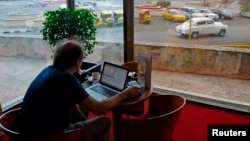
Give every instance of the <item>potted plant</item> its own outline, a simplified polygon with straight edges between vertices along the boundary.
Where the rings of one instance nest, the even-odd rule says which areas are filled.
[[[45,21],[42,28],[40,32],[41,32],[43,36],[43,40],[47,41],[53,53],[54,51],[55,45],[59,42],[64,39],[78,39],[83,46],[84,52],[85,53],[84,58],[88,55],[93,52],[93,47],[97,44],[96,39],[97,28],[96,28],[95,24],[98,19],[96,14],[93,13],[93,11],[85,9],[78,9],[62,8],[64,9],[60,9],[53,11],[48,11],[44,13]],[[92,71],[100,71],[100,64],[89,62],[84,61],[81,68],[82,70],[80,74],[81,74],[81,81],[87,75],[91,74]]]

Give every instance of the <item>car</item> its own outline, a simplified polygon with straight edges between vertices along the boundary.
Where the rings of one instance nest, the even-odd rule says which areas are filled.
[[[242,12],[240,13],[242,17],[250,18],[250,12]]]
[[[206,16],[197,9],[198,8],[190,7],[180,7],[179,10],[184,11],[190,14],[191,14],[192,19],[194,17],[204,17]]]
[[[80,2],[82,4],[86,3],[92,5],[94,7],[98,6],[97,5],[97,2],[93,1],[84,1]]]
[[[78,9],[83,9],[94,10],[94,7],[92,5],[85,3],[83,4],[75,3],[75,8]],[[67,8],[67,5],[65,4],[61,4],[59,7],[60,9]]]
[[[75,8],[80,9],[86,9],[94,11],[93,10],[95,9],[93,5],[86,3],[80,3],[78,7]]]
[[[29,1],[27,5],[29,6],[27,7],[44,7],[48,4],[43,1],[39,0],[32,0],[30,1]]]
[[[200,12],[204,14],[206,18],[207,17],[211,18],[215,20],[216,20],[220,19],[219,18],[218,14],[216,14],[209,9],[200,9]]]
[[[182,14],[185,15],[186,19],[190,19],[191,16],[192,15],[187,12],[176,9],[177,10]]]
[[[59,8],[64,9],[62,8],[67,8],[67,4],[66,3],[62,3],[64,4],[59,5]],[[80,5],[80,3],[79,2],[75,2],[75,8],[79,7]]]
[[[187,20],[187,21],[180,25],[176,26],[175,30],[176,32],[181,34],[181,35],[185,36],[190,34],[190,26],[191,28],[191,37],[194,38],[198,37],[199,35],[212,34],[216,34],[222,37],[223,35],[224,37],[226,33],[228,28],[228,25],[226,25],[221,22],[216,22],[212,19],[207,17],[200,17],[196,18],[191,18],[191,20]],[[191,22],[191,27],[190,25]]]
[[[179,11],[180,10],[172,9],[168,9],[170,10],[165,10],[163,13],[163,17],[168,20],[170,20],[174,22],[182,22],[186,21],[186,16]]]
[[[233,20],[235,18],[234,14],[229,12],[225,10],[219,9],[212,9],[210,10],[216,14],[218,14],[219,18],[223,20]]]

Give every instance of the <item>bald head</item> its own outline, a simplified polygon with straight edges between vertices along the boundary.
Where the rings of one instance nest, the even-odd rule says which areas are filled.
[[[53,66],[60,69],[68,69],[72,67],[76,64],[78,60],[83,58],[83,48],[80,43],[74,40],[65,40],[61,42],[60,42],[57,46],[55,50],[54,55]]]

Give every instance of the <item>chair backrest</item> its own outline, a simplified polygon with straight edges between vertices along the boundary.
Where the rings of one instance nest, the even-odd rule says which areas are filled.
[[[170,95],[166,94],[160,95],[156,94],[152,94],[149,99],[149,111],[142,116],[138,117],[130,118],[125,118],[121,119],[120,124],[120,129],[122,130],[119,134],[121,138],[119,141],[142,141],[140,140],[147,141],[153,141],[151,140],[160,141],[169,141],[172,139],[172,135],[180,113],[186,103],[186,101],[184,97],[176,95]]]
[[[21,134],[16,130],[16,123],[19,111],[20,111],[20,108],[16,108],[16,109],[11,110],[4,113],[0,116],[0,126],[6,134],[11,141],[51,141],[84,141],[85,139],[84,132],[80,129],[59,133],[54,134],[50,135],[35,137],[28,136],[30,137],[28,137]]]
[[[138,62],[132,61],[131,62],[127,62],[121,65],[122,66],[127,67],[128,68],[130,72],[137,72],[138,70]]]

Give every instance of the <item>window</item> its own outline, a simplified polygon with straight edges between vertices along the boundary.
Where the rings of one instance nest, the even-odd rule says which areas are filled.
[[[207,24],[213,24],[215,22],[211,20],[207,20]]]
[[[196,23],[198,24],[196,25],[205,25],[206,23],[206,21],[201,21]]]
[[[6,76],[8,77],[1,77],[0,85],[5,86],[6,91],[0,91],[0,102],[4,105],[6,101],[11,101],[23,96],[29,84],[34,78],[46,65],[51,64],[51,62],[46,60],[50,58],[49,53],[51,49],[43,47],[48,44],[39,42],[42,37],[40,31],[44,20],[43,15],[46,11],[59,9],[60,8],[67,8],[67,4],[66,0],[26,0],[22,1],[16,0],[11,1],[7,0],[2,0],[0,3],[1,6],[0,11],[0,38],[3,42],[1,40],[0,51],[0,62],[7,62],[6,58],[10,59],[13,61],[19,62],[18,66],[13,66],[14,64],[9,63],[8,68],[12,69]],[[97,26],[97,41],[111,43],[119,43],[119,47],[123,48],[124,41],[123,34],[123,21],[124,23],[123,14],[123,0],[75,0],[75,8],[86,8],[94,11],[94,12],[103,22]],[[26,78],[13,84],[12,84],[14,80],[18,80],[21,76]],[[111,18],[111,23],[107,23],[107,18]],[[27,38],[26,43],[20,40],[18,40]],[[123,58],[123,52],[121,52],[119,57]],[[103,47],[99,44],[99,48]],[[12,89],[9,85],[13,85]],[[106,12],[111,10],[111,13]],[[42,52],[48,53],[46,55]],[[30,48],[25,48],[29,46]]]

